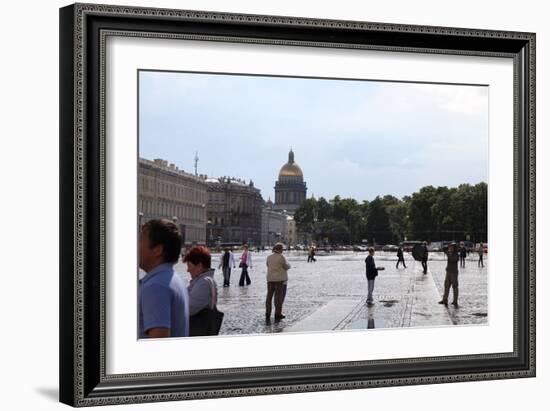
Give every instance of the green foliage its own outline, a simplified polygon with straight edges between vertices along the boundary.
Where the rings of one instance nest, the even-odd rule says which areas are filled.
[[[389,217],[384,199],[377,196],[374,200],[370,202],[368,212],[366,217],[367,221],[366,225],[367,233],[367,238],[370,244],[382,244],[391,243],[392,237],[392,233],[390,227]]]
[[[324,239],[328,238],[330,244],[350,244],[350,230],[348,226],[344,221],[338,220],[329,219],[322,222],[318,222],[315,227],[314,238],[318,243],[322,243]]]
[[[312,232],[314,222],[317,211],[317,201],[313,198],[304,200],[293,216],[296,223],[297,229],[301,232]]]
[[[473,242],[487,242],[487,183],[480,183],[475,185],[463,184],[455,188],[426,186],[411,195],[399,199],[391,195],[379,196],[372,200],[359,203],[354,199],[335,196],[330,202],[321,197],[317,200],[313,198],[305,200],[294,215],[298,231],[319,242],[327,240],[331,244],[351,244],[360,243],[362,239],[368,239],[370,244],[397,244],[405,239],[412,240],[440,241],[445,240],[465,240],[468,235]]]

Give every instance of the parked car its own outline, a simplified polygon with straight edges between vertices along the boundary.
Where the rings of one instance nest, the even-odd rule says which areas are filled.
[[[360,245],[354,245],[353,247],[353,251],[360,252],[366,252],[368,248],[366,246]]]
[[[382,251],[389,252],[395,252],[397,251],[399,247],[395,245],[389,244],[387,244],[382,247]]]

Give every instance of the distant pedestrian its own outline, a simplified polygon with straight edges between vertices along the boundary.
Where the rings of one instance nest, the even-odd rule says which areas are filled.
[[[282,243],[278,243],[273,247],[272,254],[268,256],[266,260],[267,270],[267,285],[266,308],[265,318],[268,323],[270,322],[272,307],[272,302],[274,297],[275,313],[274,317],[276,322],[277,322],[286,317],[282,312],[282,308],[286,293],[286,284],[288,280],[288,270],[290,269],[290,265],[282,254],[284,247]]]
[[[461,243],[460,241],[460,246],[458,251],[460,263],[460,268],[465,268],[465,261],[468,252],[463,241]]]
[[[422,250],[423,254],[421,259],[421,263],[423,268],[423,274],[427,274],[428,266],[427,268],[428,254],[427,243],[425,240],[422,245]]]
[[[185,337],[189,335],[189,297],[183,280],[173,268],[179,257],[181,246],[181,237],[177,226],[169,220],[155,220],[149,221],[142,226],[139,237],[139,266],[147,273],[139,282],[139,294],[138,298],[139,310],[139,338]]]
[[[478,267],[484,267],[484,260],[483,262],[484,256],[484,250],[482,245],[480,244],[479,248],[478,249],[478,253],[479,257],[478,262]]]
[[[246,280],[246,285],[250,285],[251,281],[248,272],[248,268],[252,268],[252,257],[249,251],[248,245],[244,245],[243,249],[243,253],[241,254],[239,266],[242,270],[239,282],[239,286],[244,286]]]
[[[374,289],[375,279],[378,275],[378,271],[383,268],[377,268],[375,264],[374,258],[373,258],[375,251],[373,247],[369,247],[368,251],[369,253],[365,260],[366,266],[366,273],[368,288],[367,305],[369,306],[373,305],[373,293]]]
[[[458,266],[459,256],[457,250],[456,243],[451,243],[446,253],[447,258],[446,275],[444,285],[444,294],[442,300],[438,303],[448,306],[448,299],[451,285],[453,289],[453,302],[452,304],[456,307],[458,307]]]
[[[314,262],[316,261],[315,256],[315,247],[313,246],[311,246],[309,250],[308,261],[309,262]]]
[[[225,287],[229,287],[230,283],[231,267],[236,268],[235,263],[234,256],[230,249],[226,247],[223,253],[220,258],[219,267],[217,267],[222,269],[224,282],[223,285]]]
[[[403,264],[404,268],[407,268],[405,264],[404,256],[402,247],[398,247],[397,254],[398,260],[396,266],[396,270],[399,266],[400,261]]]

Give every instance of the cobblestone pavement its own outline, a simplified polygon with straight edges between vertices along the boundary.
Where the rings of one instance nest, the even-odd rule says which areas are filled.
[[[219,255],[212,255],[216,270],[215,277],[218,287],[218,308],[226,314],[220,334],[246,334],[378,328],[445,326],[487,323],[487,257],[484,268],[477,268],[477,258],[467,259],[466,268],[459,270],[459,308],[447,307],[437,304],[443,293],[446,260],[443,254],[430,253],[427,275],[422,274],[420,263],[414,261],[410,255],[405,256],[407,267],[394,268],[397,260],[395,253],[377,252],[374,257],[377,266],[385,267],[376,280],[374,293],[375,305],[368,308],[365,303],[367,290],[364,261],[367,253],[339,252],[324,255],[318,254],[316,263],[307,263],[307,254],[299,252],[284,253],[292,267],[289,271],[288,290],[283,309],[286,318],[277,323],[265,324],[266,271],[265,260],[270,252],[253,253],[253,268],[248,270],[252,282],[250,286],[239,287],[240,268],[232,269],[230,287],[222,287],[223,281],[221,270],[217,269]],[[181,261],[175,268],[186,280],[190,277]]]

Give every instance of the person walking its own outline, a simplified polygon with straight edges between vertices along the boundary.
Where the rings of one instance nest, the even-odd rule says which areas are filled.
[[[484,256],[484,252],[482,244],[480,244],[478,250],[479,259],[478,260],[478,267],[484,267],[484,262],[483,260]]]
[[[189,295],[189,305],[190,325],[189,336],[195,336],[214,335],[218,334],[221,321],[216,325],[217,301],[217,285],[214,279],[214,269],[211,268],[211,255],[209,249],[203,246],[194,246],[182,257],[182,261],[187,264],[187,270],[191,277],[187,290]]]
[[[174,269],[174,264],[177,263],[181,248],[181,238],[179,230],[173,222],[163,219],[155,219],[147,222],[142,226],[139,237],[139,266],[147,273],[139,282],[139,338],[185,337],[189,335],[189,297],[183,280]]]
[[[227,246],[220,258],[219,269],[221,268],[223,273],[223,278],[224,280],[223,287],[229,287],[230,283],[231,267],[235,268],[235,262],[233,253],[232,253]]]
[[[447,258],[446,275],[444,283],[444,294],[442,300],[438,303],[448,306],[448,299],[451,285],[453,289],[453,302],[452,304],[456,307],[458,307],[458,266],[459,256],[457,252],[457,248],[456,243],[451,243],[446,253]]]
[[[460,263],[460,268],[465,268],[465,260],[468,252],[463,241],[461,241],[460,244],[459,251],[458,251]]]
[[[316,261],[315,256],[315,246],[312,245],[310,248],[309,253],[308,262],[314,262]]]
[[[425,240],[422,245],[422,249],[423,253],[421,260],[421,262],[423,269],[423,274],[427,274],[428,266],[427,268],[428,254],[427,243]]]
[[[366,302],[368,306],[373,306],[373,294],[375,282],[375,279],[378,275],[378,271],[383,268],[377,268],[375,264],[374,258],[373,258],[375,251],[373,247],[369,247],[368,251],[369,253],[365,260],[366,268],[366,273],[368,289],[368,294]]]
[[[273,298],[274,298],[275,312],[274,319],[277,322],[285,318],[282,312],[283,303],[286,293],[285,285],[288,280],[288,271],[291,267],[284,256],[282,255],[284,247],[282,243],[278,243],[273,247],[272,254],[268,256],[266,260],[267,272],[267,284],[266,307],[265,317],[268,324],[270,322]]]
[[[396,266],[396,270],[399,266],[400,261],[403,264],[404,268],[407,268],[405,264],[404,256],[402,246],[398,247],[397,254],[398,260]]]
[[[245,244],[243,248],[243,253],[241,254],[239,266],[242,270],[239,282],[239,286],[244,286],[246,280],[246,285],[250,285],[251,281],[248,272],[248,268],[252,268],[252,258],[248,245]]]

